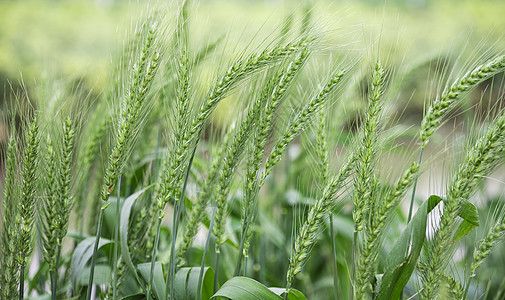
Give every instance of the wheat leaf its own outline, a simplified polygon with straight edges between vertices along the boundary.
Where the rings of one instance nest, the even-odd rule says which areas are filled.
[[[228,298],[232,300],[281,300],[282,298],[262,284],[250,278],[244,277],[234,277],[224,283],[224,284],[212,297],[212,299],[218,297],[224,297]]]
[[[146,191],[152,188],[153,184],[133,194],[126,199],[124,203],[121,211],[120,226],[120,234],[121,254],[128,268],[142,288],[145,292],[145,287],[140,279],[132,261],[128,245],[128,231],[129,219],[132,207],[137,199]]]
[[[175,277],[174,285],[175,293],[175,298],[179,300],[206,299],[210,299],[213,293],[214,283],[214,270],[208,267],[204,268],[204,273],[203,277],[202,286],[198,289],[199,277],[201,269],[200,267],[186,267],[180,269],[177,273]],[[198,291],[201,291],[201,295],[197,295]]]
[[[377,300],[399,299],[403,289],[412,275],[423,246],[426,236],[427,214],[443,199],[437,196],[433,195],[422,204],[415,215],[393,247],[387,258],[385,271]]]

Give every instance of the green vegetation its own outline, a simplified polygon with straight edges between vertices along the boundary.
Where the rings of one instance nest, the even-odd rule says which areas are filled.
[[[493,267],[505,259],[500,243],[505,236],[505,211],[503,203],[503,177],[505,150],[505,111],[502,104],[505,93],[505,43],[491,31],[483,41],[475,37],[490,24],[504,28],[492,11],[467,38],[465,47],[450,46],[454,33],[451,21],[424,25],[424,30],[439,25],[441,34],[425,41],[422,48],[402,42],[387,22],[397,9],[408,16],[405,26],[413,37],[418,18],[450,9],[450,0],[417,7],[417,17],[412,6],[399,3],[384,11],[383,27],[365,26],[356,31],[351,23],[371,16],[383,6],[361,2],[353,6],[364,13],[335,24],[322,11],[335,9],[328,3],[275,6],[284,13],[285,21],[266,22],[260,30],[253,21],[244,31],[213,32],[228,21],[217,13],[207,27],[198,14],[219,2],[196,3],[187,0],[168,4],[88,6],[82,1],[59,3],[52,13],[63,25],[83,13],[102,20],[101,13],[117,17],[140,9],[125,36],[104,30],[81,39],[107,42],[91,48],[107,50],[111,39],[122,40],[122,49],[113,54],[111,67],[103,55],[83,56],[105,70],[79,74],[80,62],[70,55],[57,66],[66,79],[46,76],[41,83],[14,86],[1,105],[0,126],[3,197],[0,248],[0,299],[465,299],[501,299],[505,293],[503,270]],[[465,1],[454,12],[478,17],[482,7],[500,9],[501,3]],[[1,3],[12,15],[30,17],[21,4]],[[45,67],[35,60],[24,65],[26,74],[36,77]],[[263,15],[267,5],[239,2],[253,14]],[[23,53],[10,58],[16,51],[5,51],[0,60],[23,59]],[[37,10],[51,10],[45,1],[29,1]],[[11,64],[3,71],[11,77],[14,72]],[[92,77],[98,78],[94,89],[90,88]],[[229,11],[238,11],[235,4],[229,4]],[[60,10],[69,14],[58,18]]]

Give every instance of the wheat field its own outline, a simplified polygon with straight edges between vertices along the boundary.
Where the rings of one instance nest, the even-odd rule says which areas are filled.
[[[505,112],[502,104],[505,93],[505,54],[501,41],[471,42],[413,59],[397,58],[397,49],[381,47],[387,27],[363,38],[363,30],[337,28],[313,6],[297,6],[302,13],[289,13],[265,34],[258,27],[254,36],[228,28],[225,34],[210,38],[196,30],[198,3],[187,0],[141,5],[111,59],[112,63],[101,92],[87,92],[79,82],[53,78],[41,82],[33,92],[24,88],[1,107],[2,167],[2,217],[0,251],[0,299],[238,299],[504,299],[502,240],[505,234],[504,186]],[[343,38],[327,38],[338,31]]]

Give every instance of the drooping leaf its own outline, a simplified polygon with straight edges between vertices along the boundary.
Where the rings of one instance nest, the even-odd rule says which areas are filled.
[[[479,217],[477,209],[470,201],[466,200],[460,200],[458,203],[459,208],[458,211],[458,216],[459,216],[469,223],[473,225],[478,226],[480,225]]]
[[[379,293],[377,297],[378,300],[399,299],[403,289],[409,280],[414,270],[423,246],[426,237],[427,215],[443,199],[437,196],[433,195],[422,204],[393,247],[386,261],[386,265]]]
[[[176,299],[181,300],[189,300],[198,299],[197,295],[198,289],[199,291],[198,284],[201,267],[186,267],[180,269],[175,276],[175,280],[174,284]],[[202,285],[200,288],[201,294],[199,299],[208,299],[212,296],[213,292],[214,284],[213,280],[214,278],[214,269],[207,267],[204,270]]]
[[[476,227],[480,225],[480,223],[477,209],[472,203],[467,200],[460,200],[459,203],[458,216],[464,220],[458,228],[453,239],[453,243],[454,242],[462,238],[472,231]]]
[[[282,298],[262,284],[253,279],[246,277],[234,277],[229,280],[223,284],[223,285],[211,298],[221,297],[225,297],[232,300],[282,300]]]
[[[140,279],[136,269],[133,264],[130,253],[127,241],[128,241],[128,230],[129,220],[132,208],[136,200],[146,191],[153,187],[151,185],[133,194],[125,199],[121,212],[120,225],[120,236],[121,252],[122,258],[125,262],[129,270],[145,292],[146,292],[145,287],[143,283]]]
[[[72,282],[76,290],[79,285],[80,281],[79,281],[82,274],[85,270],[86,265],[90,259],[92,257],[95,243],[95,237],[88,237],[78,244],[73,253],[71,262],[72,278]],[[98,247],[99,251],[103,247],[107,245],[112,244],[112,241],[101,237]]]
[[[152,291],[153,291],[157,299],[166,299],[166,284],[164,278],[163,271],[163,267],[161,262],[155,262],[154,272],[153,279],[153,287]],[[151,269],[151,262],[147,263],[143,263],[136,266],[138,270],[145,282],[149,282],[149,280]]]
[[[95,273],[93,279],[93,283],[98,285],[109,284],[111,280],[112,276],[111,273],[111,269],[109,266],[105,265],[98,264],[96,265],[95,266]],[[81,275],[79,279],[79,283],[82,287],[87,285],[89,281],[90,271],[90,267],[86,267]]]

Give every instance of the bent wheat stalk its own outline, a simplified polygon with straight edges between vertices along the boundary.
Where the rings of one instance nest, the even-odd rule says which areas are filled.
[[[149,90],[159,65],[160,53],[155,47],[156,39],[158,31],[157,24],[153,23],[147,34],[146,41],[141,52],[135,68],[128,94],[124,100],[124,107],[119,122],[119,127],[116,139],[116,143],[110,155],[108,164],[103,182],[101,196],[103,203],[99,213],[98,221],[98,225],[92,258],[87,293],[87,299],[89,300],[91,296],[91,289],[93,284],[94,270],[101,233],[104,210],[109,206],[109,197],[113,190],[118,178],[121,174],[129,154],[130,154],[135,142],[134,136],[143,123],[138,120],[149,110],[150,106],[148,95]]]
[[[453,179],[443,204],[443,211],[440,222],[439,228],[436,233],[431,249],[431,253],[426,262],[426,270],[422,275],[423,290],[420,295],[424,299],[433,299],[437,297],[437,293],[440,285],[440,278],[439,274],[442,274],[445,268],[447,260],[445,258],[452,245],[451,238],[454,233],[458,208],[461,201],[467,200],[473,192],[480,178],[488,174],[493,170],[505,149],[505,115],[502,114],[487,131],[484,136],[480,138],[472,148],[468,150],[466,158],[459,168]]]

